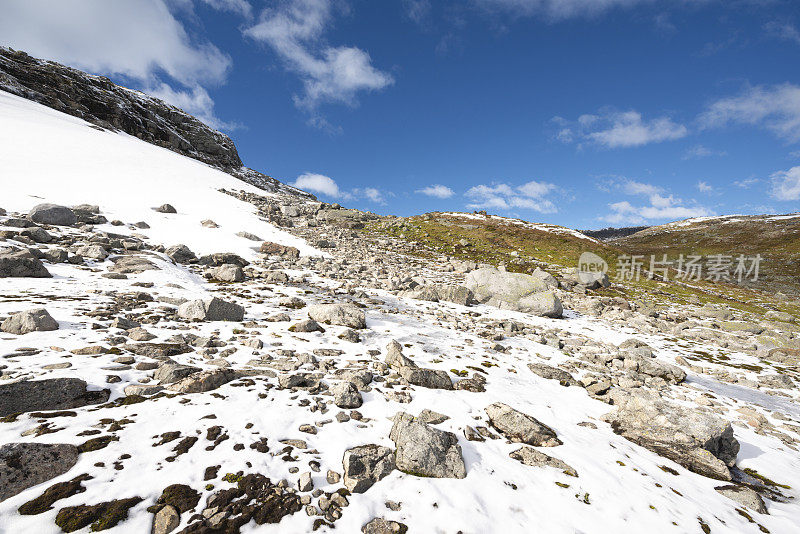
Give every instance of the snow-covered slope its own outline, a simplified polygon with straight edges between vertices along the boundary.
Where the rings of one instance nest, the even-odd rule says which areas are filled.
[[[66,205],[97,204],[109,220],[117,219],[129,224],[144,221],[150,229],[105,225],[103,229],[117,233],[137,232],[167,246],[184,243],[199,255],[228,250],[251,260],[259,243],[237,236],[237,232],[249,232],[265,240],[298,247],[304,255],[316,252],[304,242],[259,219],[254,207],[217,190],[224,188],[269,195],[262,191],[206,164],[118,132],[104,131],[84,121],[0,90],[0,209],[26,212],[36,204],[48,202]],[[163,214],[149,209],[167,203],[174,205],[178,214]],[[220,228],[206,228],[201,225],[202,220],[213,220]]]

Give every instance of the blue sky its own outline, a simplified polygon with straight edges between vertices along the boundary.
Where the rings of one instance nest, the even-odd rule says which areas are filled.
[[[250,0],[63,0],[6,0],[0,26],[0,44],[108,76],[120,83],[165,98],[232,136],[246,165],[314,192],[322,199],[386,214],[408,215],[431,211],[485,209],[493,213],[581,228],[660,223],[693,216],[738,213],[783,213],[800,209],[800,3],[790,0],[298,0],[293,2]]]

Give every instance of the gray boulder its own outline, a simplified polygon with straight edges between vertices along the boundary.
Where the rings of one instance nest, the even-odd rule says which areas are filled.
[[[109,254],[102,246],[98,245],[86,245],[79,247],[76,251],[77,254],[83,257],[99,261],[103,261],[107,258]]]
[[[370,521],[361,527],[362,534],[404,534],[409,530],[405,524],[382,518],[374,518]]]
[[[51,410],[65,410],[106,401],[109,395],[108,390],[88,392],[86,382],[77,378],[53,378],[55,379],[33,380],[10,383],[0,385],[0,417],[23,412]]]
[[[167,386],[169,390],[181,393],[198,393],[210,391],[216,389],[229,382],[239,377],[239,375],[235,370],[229,369],[213,369],[194,373],[174,383]]]
[[[401,412],[394,416],[394,424],[389,435],[396,445],[395,463],[398,469],[411,475],[438,478],[465,478],[466,470],[458,440],[455,434],[432,427],[420,420],[405,412]]]
[[[417,367],[415,363],[409,358],[402,354],[402,346],[397,341],[393,340],[387,345],[387,354],[385,358],[385,363],[395,370],[399,370],[408,367]]]
[[[176,209],[170,204],[166,203],[162,205],[154,208],[153,209],[153,210],[160,213],[169,214],[173,214],[177,213]]]
[[[166,362],[159,365],[154,374],[154,379],[158,381],[159,384],[169,384],[174,383],[192,374],[200,371],[200,369],[196,367],[180,364],[173,362]]]
[[[242,269],[239,265],[233,264],[225,264],[211,270],[211,274],[214,279],[219,281],[232,283],[244,281],[245,277]]]
[[[234,303],[227,302],[215,297],[203,300],[200,299],[186,302],[180,305],[177,310],[178,317],[189,320],[214,321],[242,321],[244,316],[244,308]]]
[[[54,225],[71,226],[77,222],[77,217],[69,207],[46,203],[34,206],[29,213],[28,217],[31,221],[42,224]]]
[[[6,249],[0,251],[0,278],[13,277],[50,278],[52,276],[39,259],[35,258],[27,249],[13,250]]]
[[[3,321],[0,328],[4,332],[20,335],[37,331],[50,331],[57,330],[59,326],[58,322],[43,308],[38,308],[17,313]]]
[[[27,489],[68,472],[77,462],[79,454],[78,449],[75,445],[65,444],[23,443],[8,443],[0,446],[0,501],[7,499]]]
[[[346,450],[343,457],[343,484],[351,493],[363,493],[374,484],[392,472],[395,468],[394,452],[390,448],[372,444],[368,444]]]
[[[734,465],[740,446],[734,436],[731,424],[715,415],[673,404],[661,399],[655,391],[639,388],[632,389],[614,388],[610,394],[617,410],[605,416],[615,432],[629,440],[673,461],[696,473],[712,478],[723,480],[732,480],[729,468]]]
[[[166,249],[165,254],[177,263],[191,263],[197,261],[197,256],[186,245],[178,244],[179,245],[174,245]]]
[[[402,377],[411,384],[432,389],[439,389],[452,390],[453,386],[452,381],[446,371],[417,367],[402,367],[399,372]]]
[[[308,310],[308,317],[320,323],[344,326],[355,329],[362,329],[366,328],[365,312],[362,309],[352,304],[321,304],[310,306]]]
[[[334,402],[338,408],[351,409],[359,408],[363,403],[362,397],[357,388],[352,382],[347,381],[343,381],[334,385],[331,390],[334,396]]]
[[[110,259],[114,264],[107,269],[111,272],[122,274],[137,274],[149,270],[157,270],[159,269],[153,262],[141,255],[125,255]]]
[[[518,411],[505,404],[497,402],[490,405],[485,409],[491,425],[512,442],[517,442],[537,446],[543,446],[550,447],[563,444],[558,438],[554,430],[531,416]]]
[[[521,273],[512,273],[496,269],[492,267],[483,267],[467,274],[464,285],[473,292],[476,301],[502,308],[550,317],[561,317],[563,309],[560,301],[550,289],[550,283],[548,279],[540,275],[534,276]]]

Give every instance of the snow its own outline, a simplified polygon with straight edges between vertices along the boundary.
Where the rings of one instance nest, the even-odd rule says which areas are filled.
[[[83,443],[85,429],[105,429],[102,419],[132,419],[107,448],[84,454],[69,472],[0,502],[0,533],[58,533],[53,519],[60,508],[138,495],[144,499],[112,533],[149,532],[153,516],[146,511],[168,484],[184,483],[201,492],[201,507],[211,493],[229,486],[218,478],[205,490],[204,468],[220,464],[220,473],[258,472],[293,485],[314,459],[321,471],[311,473],[315,487],[330,492],[341,486],[326,483],[326,470],[342,471],[342,455],[348,447],[370,443],[389,446],[390,417],[400,410],[416,415],[427,407],[451,417],[436,427],[458,435],[468,473],[464,480],[420,478],[394,471],[363,494],[351,495],[335,530],[323,528],[318,532],[358,533],[365,522],[378,515],[408,524],[410,533],[657,533],[700,532],[699,517],[716,533],[759,532],[758,527],[737,513],[732,502],[713,490],[722,483],[693,473],[618,436],[601,418],[614,408],[588,396],[582,387],[565,387],[529,372],[528,362],[560,364],[571,357],[533,336],[503,339],[507,352],[492,350],[494,342],[439,320],[442,313],[485,320],[511,320],[616,344],[634,336],[651,345],[660,360],[671,363],[694,348],[681,346],[670,336],[646,335],[571,311],[560,321],[484,306],[466,307],[401,298],[380,289],[368,293],[383,304],[369,307],[362,344],[352,344],[336,338],[345,328],[327,325],[327,333],[291,334],[286,326],[307,317],[306,310],[286,309],[277,303],[286,296],[299,296],[310,303],[327,299],[342,280],[325,280],[312,271],[287,270],[295,285],[252,283],[230,292],[162,256],[152,257],[159,268],[114,281],[98,275],[111,264],[108,260],[87,265],[47,264],[53,279],[0,279],[0,315],[44,305],[60,325],[60,330],[15,336],[0,333],[0,356],[4,374],[40,378],[81,377],[94,389],[110,388],[112,400],[124,396],[123,387],[147,377],[149,372],[117,366],[114,355],[76,356],[69,350],[107,343],[108,336],[122,333],[113,329],[96,330],[85,311],[111,304],[117,295],[147,287],[156,300],[142,305],[155,314],[171,299],[219,296],[245,305],[248,332],[264,342],[263,356],[281,348],[309,354],[322,347],[344,350],[334,363],[371,360],[368,350],[383,350],[392,338],[409,347],[403,351],[419,365],[444,370],[479,367],[487,373],[486,393],[415,388],[409,405],[388,400],[375,389],[364,393],[363,420],[321,425],[316,436],[298,432],[299,425],[333,419],[338,409],[313,413],[299,403],[321,396],[272,387],[275,377],[256,376],[253,386],[226,385],[212,392],[156,399],[131,406],[75,409],[76,415],[46,420],[62,431],[22,437],[42,422],[25,414],[0,426],[0,442]],[[231,251],[253,259],[255,244],[234,235],[241,230],[315,254],[310,246],[260,220],[251,206],[215,190],[220,187],[259,191],[208,166],[120,134],[98,131],[81,121],[0,92],[0,178],[5,192],[0,205],[8,210],[25,210],[40,202],[99,204],[108,218],[150,223],[150,231],[105,225],[101,230],[146,234],[154,244],[185,243],[197,253]],[[552,468],[523,466],[507,455],[521,446],[499,439],[478,443],[465,440],[464,427],[486,425],[485,406],[501,400],[554,428],[564,445],[539,449],[572,465],[580,475],[573,479]],[[800,456],[774,437],[758,434],[737,422],[734,432],[742,445],[740,464],[796,488],[800,475]],[[736,409],[754,405],[797,416],[797,398],[774,397],[693,374],[681,390],[688,405],[693,397],[712,391],[725,417],[736,422]],[[21,516],[16,509],[57,482],[67,481],[82,473],[91,475],[84,492],[56,502],[53,509],[35,516]],[[206,322],[187,326],[197,335],[217,335],[238,350],[226,358],[234,368],[244,368],[259,355],[234,340],[242,323]],[[800,506],[791,502],[769,502],[769,515],[752,514],[774,534],[792,533],[800,530]],[[246,526],[245,533],[309,533],[314,519],[301,511],[276,525]],[[158,436],[172,430],[201,439],[189,452],[170,462],[164,460],[178,441],[156,446]],[[145,327],[162,342],[187,325],[165,320]],[[310,449],[292,452],[298,462],[283,462],[280,439],[305,439]],[[231,438],[207,452],[206,429],[222,424]],[[214,366],[193,352],[172,359],[210,369]],[[180,213],[166,216],[150,209],[167,201]],[[271,451],[262,455],[248,446],[264,436]],[[292,322],[270,323],[264,319],[277,312],[288,313]],[[200,219],[215,219],[220,229],[202,228]],[[387,500],[403,503],[399,512],[387,509]],[[38,347],[40,352],[22,355],[21,346]],[[44,369],[56,363],[70,363],[70,368]],[[120,383],[107,383],[108,374],[120,375]],[[183,514],[182,529],[191,514]],[[124,469],[110,467],[120,460]],[[578,425],[590,421],[598,428]]]
[[[101,230],[123,234],[137,233],[146,235],[151,241],[167,245],[185,244],[199,255],[222,251],[233,252],[249,260],[255,259],[259,243],[237,236],[238,232],[247,231],[265,240],[296,247],[305,255],[320,253],[305,242],[259,219],[254,206],[218,191],[221,187],[265,195],[269,194],[208,165],[121,133],[100,130],[86,122],[0,90],[0,147],[0,182],[3,186],[0,208],[25,212],[35,205],[46,202],[65,205],[96,204],[110,221],[118,218],[126,223],[146,222],[150,229],[105,225]],[[149,209],[166,203],[173,205],[178,214],[162,214]],[[208,218],[216,222],[220,228],[205,228],[200,223]]]

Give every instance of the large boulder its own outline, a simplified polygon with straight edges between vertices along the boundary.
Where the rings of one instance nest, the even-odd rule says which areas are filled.
[[[38,308],[17,313],[3,321],[0,328],[4,332],[19,335],[37,331],[50,331],[57,330],[59,326],[58,322],[43,308]]]
[[[244,308],[234,303],[227,302],[215,297],[204,300],[200,299],[186,302],[180,305],[177,310],[178,317],[189,320],[214,321],[242,321],[244,316]]]
[[[740,446],[734,435],[731,424],[715,415],[671,403],[660,398],[657,392],[640,388],[630,389],[614,388],[610,395],[617,410],[605,416],[615,433],[660,455],[670,459],[692,471],[708,477],[723,480],[732,480],[729,468],[734,465]]]
[[[319,304],[308,307],[308,317],[320,323],[331,325],[338,325],[356,329],[362,329],[366,328],[365,312],[360,308],[352,304]]]
[[[446,371],[425,368],[421,368],[416,366],[411,367],[407,366],[399,369],[399,374],[407,381],[411,384],[426,388],[451,390],[453,387],[452,381]]]
[[[210,391],[216,389],[240,376],[238,372],[232,369],[213,369],[190,374],[190,375],[166,387],[170,390],[181,393],[198,393]]]
[[[50,379],[22,381],[0,385],[0,417],[23,412],[50,410],[65,410],[106,401],[109,395],[108,390],[87,392],[87,383],[79,378],[54,378]]]
[[[491,425],[512,442],[524,443],[530,445],[551,447],[563,444],[558,438],[554,430],[533,417],[518,411],[505,404],[497,402],[490,405],[485,409]]]
[[[78,462],[79,450],[75,445],[64,444],[23,443],[8,443],[0,446],[0,502],[18,494],[26,489],[66,473]]]
[[[214,253],[200,257],[198,263],[201,265],[216,267],[227,264],[235,264],[243,268],[249,264],[249,262],[240,256],[234,253],[227,252],[225,253]]]
[[[372,444],[368,444],[346,450],[343,457],[343,484],[351,493],[363,493],[374,484],[389,474],[395,469],[394,451],[387,447]]]
[[[165,254],[177,263],[192,263],[197,261],[197,257],[193,251],[183,244],[178,244],[170,247],[165,250]]]
[[[525,312],[550,317],[560,317],[562,312],[561,302],[551,290],[551,286],[548,279],[540,275],[534,276],[521,273],[513,273],[502,271],[492,267],[484,267],[468,273],[465,280],[465,286],[473,292],[476,301],[505,309]]]
[[[77,218],[74,212],[69,207],[46,203],[34,206],[29,212],[28,217],[31,221],[42,224],[55,225],[72,226],[77,222]]]
[[[390,438],[394,441],[397,448],[395,456],[395,462],[398,469],[411,475],[439,478],[465,478],[466,470],[462,455],[461,447],[455,434],[432,427],[420,420],[405,412],[401,412],[394,416],[394,423],[390,433]]]
[[[271,242],[263,242],[260,248],[260,252],[268,256],[280,256],[292,259],[295,259],[299,257],[300,253],[299,249],[289,246],[282,245]]]
[[[122,256],[114,257],[110,260],[115,264],[111,266],[107,269],[111,272],[122,274],[137,274],[149,270],[160,270],[152,261],[141,255],[124,255]]]
[[[361,407],[363,403],[362,397],[357,388],[352,382],[346,381],[342,381],[331,387],[331,392],[334,396],[334,403],[338,407],[344,409],[353,409]]]
[[[211,270],[211,276],[218,281],[231,283],[244,281],[245,277],[243,270],[239,265],[233,264],[225,264]]]
[[[35,257],[27,249],[13,250],[0,250],[0,278],[13,277],[50,278],[52,276],[40,260]]]

